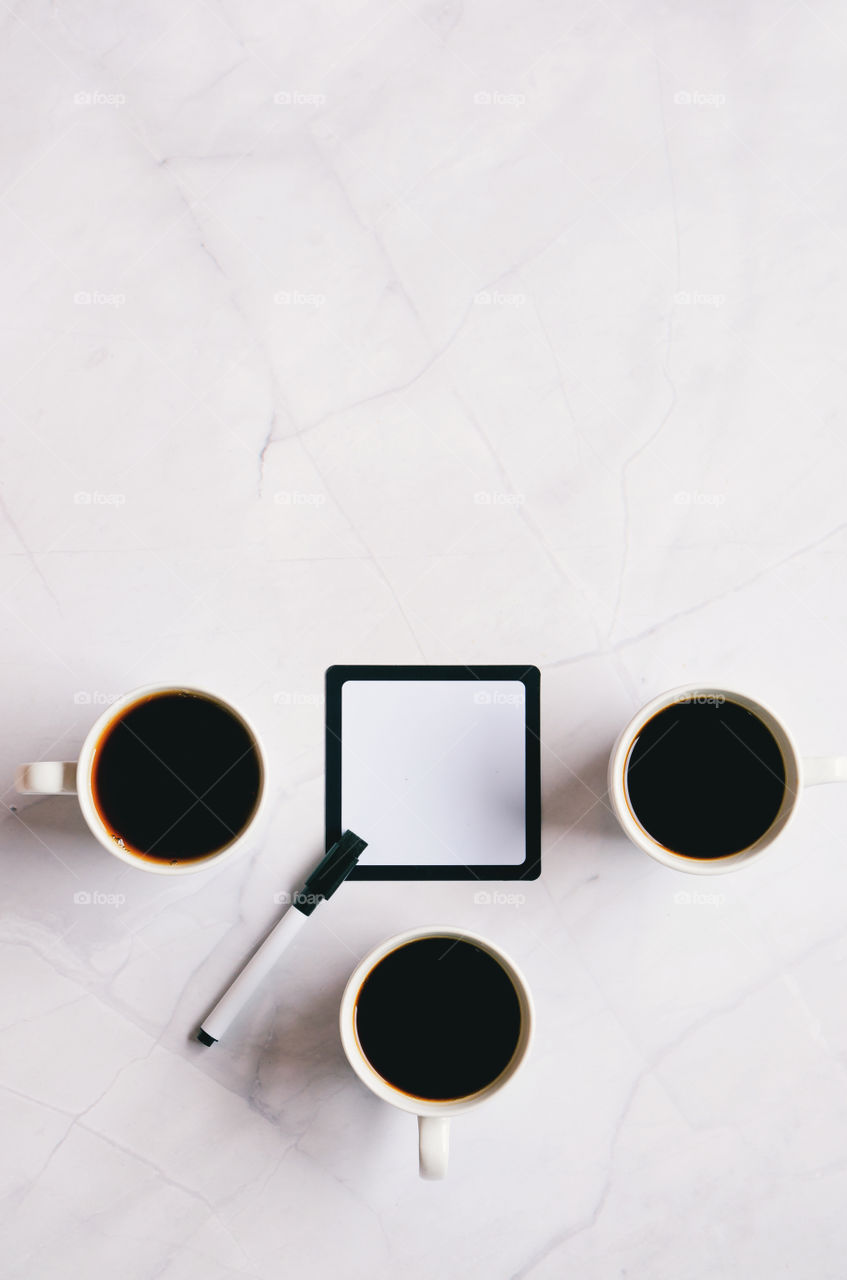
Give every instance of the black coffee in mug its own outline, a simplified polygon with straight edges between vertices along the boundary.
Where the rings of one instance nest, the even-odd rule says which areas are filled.
[[[114,838],[132,853],[170,864],[207,857],[231,843],[249,823],[257,807],[262,783],[260,760],[251,734],[240,718],[214,699],[188,691],[166,691],[138,699],[107,726],[95,750],[92,771],[92,791],[97,813]]]
[[[677,702],[662,709],[645,724],[630,748],[625,768],[627,798],[635,818],[652,839],[674,853],[698,859],[721,858],[751,847],[770,827],[780,810],[786,787],[785,764],[777,742],[768,726],[755,713],[728,699],[704,695]]]
[[[435,1101],[455,1100],[472,1095],[492,1084],[512,1060],[521,1032],[521,1010],[518,995],[506,971],[491,954],[467,941],[435,935],[405,943],[379,961],[365,979],[356,1000],[356,1030],[361,1049],[377,1073],[392,1086],[414,1097]]]

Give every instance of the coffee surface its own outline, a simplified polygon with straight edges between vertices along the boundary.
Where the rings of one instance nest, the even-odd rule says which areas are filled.
[[[645,724],[632,746],[626,763],[626,786],[629,803],[639,823],[654,840],[675,853],[699,859],[717,858],[745,850],[767,831],[777,815],[785,793],[785,766],[778,744],[768,727],[754,714],[731,700],[693,700],[674,704],[660,711]]]
[[[379,1075],[401,1091],[423,1099],[440,1100],[463,1098],[491,1084],[507,1066],[518,1044],[522,1015],[517,993],[505,970],[489,953],[466,941],[445,937],[418,939],[397,948],[375,966],[360,989],[356,1005],[356,1027],[361,1049]]]
[[[92,777],[94,801],[101,818],[114,837],[130,851],[171,863],[204,857],[228,845],[250,821],[258,800],[261,780],[260,762],[251,736],[241,721],[213,699],[185,692],[170,692],[139,700],[107,728],[96,749]]]

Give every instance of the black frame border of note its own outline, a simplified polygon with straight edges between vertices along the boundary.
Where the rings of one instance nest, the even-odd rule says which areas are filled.
[[[426,681],[431,680],[521,681],[525,688],[525,861],[512,865],[357,865],[349,875],[351,881],[455,880],[506,881],[537,879],[541,870],[540,680],[540,670],[532,665],[334,665],[326,670],[325,806],[326,848],[330,847],[342,835],[341,818],[342,690],[348,680]]]

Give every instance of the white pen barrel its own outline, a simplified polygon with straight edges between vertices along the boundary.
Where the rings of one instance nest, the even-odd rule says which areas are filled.
[[[220,1038],[309,918],[309,917],[292,905],[269,934],[202,1024],[200,1037],[204,1043],[210,1043]]]

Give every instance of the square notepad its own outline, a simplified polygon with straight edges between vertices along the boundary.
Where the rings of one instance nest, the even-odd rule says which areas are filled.
[[[540,811],[539,672],[536,667],[336,666],[328,670],[326,680],[326,802],[327,848],[348,827],[369,843],[350,879],[532,879],[540,873]]]

